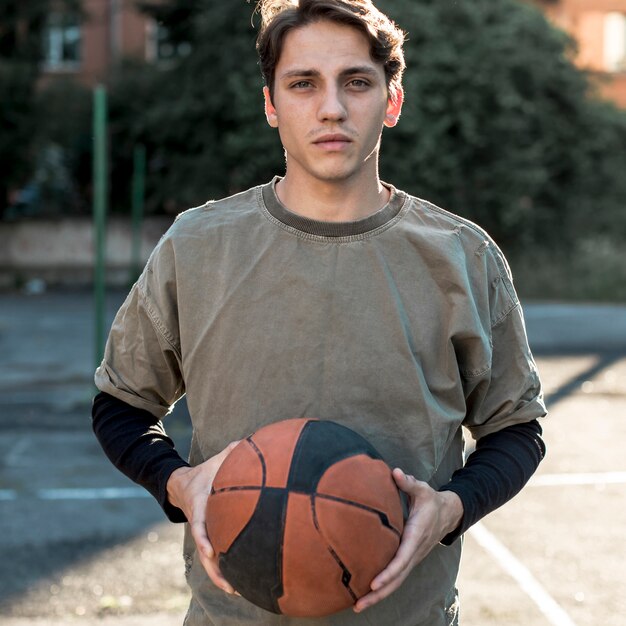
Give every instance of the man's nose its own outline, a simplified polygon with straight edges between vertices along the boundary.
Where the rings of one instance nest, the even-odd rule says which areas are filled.
[[[340,92],[336,87],[330,87],[324,90],[318,111],[318,117],[319,121],[342,121],[346,119],[347,115],[347,110]]]

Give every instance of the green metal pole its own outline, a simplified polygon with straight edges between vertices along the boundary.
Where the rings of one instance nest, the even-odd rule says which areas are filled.
[[[141,271],[141,230],[144,210],[145,188],[146,158],[145,146],[140,144],[134,147],[133,162],[132,201],[132,252],[131,275],[131,284],[136,281]]]
[[[99,85],[94,89],[93,98],[93,206],[94,228],[94,294],[95,316],[95,360],[96,368],[100,365],[104,354],[105,336],[105,270],[106,220],[108,199],[107,144],[107,94],[104,86]]]

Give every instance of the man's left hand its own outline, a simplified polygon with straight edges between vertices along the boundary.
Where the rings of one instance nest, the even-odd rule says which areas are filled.
[[[458,527],[463,515],[463,506],[458,495],[450,491],[438,492],[431,488],[426,482],[419,481],[397,468],[392,471],[394,479],[401,490],[408,494],[410,502],[409,516],[405,524],[399,548],[395,556],[383,571],[374,578],[371,584],[372,591],[358,600],[354,608],[357,613],[377,603],[395,591],[403,582],[415,566],[425,558],[428,554],[444,537]]]

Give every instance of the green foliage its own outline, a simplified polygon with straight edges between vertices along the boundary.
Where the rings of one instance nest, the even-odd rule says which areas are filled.
[[[398,127],[384,131],[381,165],[382,179],[478,222],[490,232],[530,280],[533,276],[531,259],[537,259],[536,277],[549,275],[548,266],[571,267],[591,278],[593,267],[611,267],[609,251],[622,250],[626,237],[626,112],[597,98],[590,77],[572,65],[574,43],[563,33],[552,27],[535,7],[518,0],[376,0],[408,33],[404,110]],[[268,127],[263,114],[262,81],[255,54],[254,4],[241,0],[214,2],[206,0],[142,0],[141,6],[168,28],[173,42],[190,42],[192,53],[170,64],[127,62],[117,69],[110,85],[110,127],[113,206],[125,211],[129,207],[133,146],[141,141],[148,153],[147,211],[176,211],[259,184],[284,171],[284,157],[276,131]],[[0,0],[0,162],[4,181],[22,181],[45,145],[63,145],[68,152],[67,166],[78,186],[77,204],[86,203],[91,164],[89,140],[89,94],[65,85],[43,93],[37,104],[33,96],[37,72],[33,64],[41,38],[41,10],[49,0],[26,2]],[[17,46],[16,19],[29,11],[27,37]]]
[[[536,299],[546,301],[581,301],[626,302],[626,249],[623,244],[623,240],[612,236],[590,234],[580,238],[569,250],[542,248],[533,249],[532,254],[516,255],[509,259],[514,268],[517,289],[521,299]]]
[[[52,0],[0,0],[0,171],[0,220],[7,207],[9,190],[17,188],[25,182],[33,172],[36,155],[35,143],[37,120],[36,90],[42,56],[43,31]],[[60,0],[55,6],[77,9],[77,0]]]
[[[36,122],[33,133],[34,137],[33,144],[36,156],[34,160],[35,170],[33,175],[38,185],[40,197],[38,214],[61,214],[66,215],[80,213],[91,208],[90,193],[92,178],[92,95],[89,89],[72,80],[59,77],[37,93],[35,101]]]
[[[244,2],[196,3],[191,28],[177,30],[178,37],[191,37],[193,52],[169,68],[126,65],[113,82],[111,106],[114,133],[111,140],[130,157],[132,143],[139,141],[146,145],[149,158],[149,173],[147,184],[149,207],[175,211],[235,192],[269,178],[284,167],[281,147],[276,133],[267,126],[263,114],[262,81],[255,55],[256,30],[251,23],[251,6]],[[122,191],[122,180],[127,180],[129,163],[121,160],[117,173],[120,178],[113,186]]]
[[[33,92],[36,75],[30,64],[17,62],[8,62],[0,57],[0,122],[2,129],[0,136],[0,169],[2,173],[0,185],[0,217],[7,199],[8,186],[22,181],[28,175],[30,164],[30,152],[28,148],[31,136],[33,119]]]
[[[625,233],[624,204],[626,200],[626,113],[593,97],[589,77],[572,64],[573,41],[551,26],[537,9],[516,0],[379,0],[378,4],[408,32],[404,111],[398,127],[384,132],[381,167],[383,178],[410,192],[428,199],[485,226],[509,254],[540,246],[568,248],[585,233]],[[171,68],[125,68],[116,82],[112,112],[118,130],[118,144],[127,156],[117,173],[121,181],[113,186],[126,194],[122,180],[127,180],[132,142],[146,143],[150,160],[148,190],[152,208],[180,209],[263,182],[285,167],[277,134],[267,126],[262,111],[261,80],[254,52],[255,30],[251,23],[252,6],[242,0],[216,4],[198,0],[179,0],[151,11],[171,28],[176,39],[192,41],[194,51]]]
[[[592,98],[588,77],[570,62],[573,44],[564,34],[550,26],[539,11],[515,0],[474,0],[470,2],[423,0],[419,2],[381,1],[380,5],[388,10],[408,32],[406,90],[406,103],[400,125],[386,136],[383,152],[383,175],[403,187],[480,223],[509,251],[521,251],[533,245],[570,246],[587,228],[596,228],[599,209],[610,222],[626,199],[626,188],[619,172],[626,169],[626,136],[623,131],[626,114]]]
[[[37,63],[41,57],[41,48],[43,40],[41,36],[50,2],[50,0],[30,0],[26,3],[22,0],[0,0],[0,58],[5,60],[12,59],[33,64]]]

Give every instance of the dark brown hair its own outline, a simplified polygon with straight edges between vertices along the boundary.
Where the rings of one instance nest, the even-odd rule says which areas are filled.
[[[405,64],[403,49],[404,33],[385,15],[374,6],[371,0],[261,0],[258,4],[258,9],[261,15],[261,24],[257,40],[257,50],[259,55],[261,71],[266,84],[273,96],[275,69],[279,61],[285,37],[291,30],[324,20],[356,28],[366,36],[370,44],[370,55],[372,60],[383,65],[390,97],[394,98],[400,87]]]

